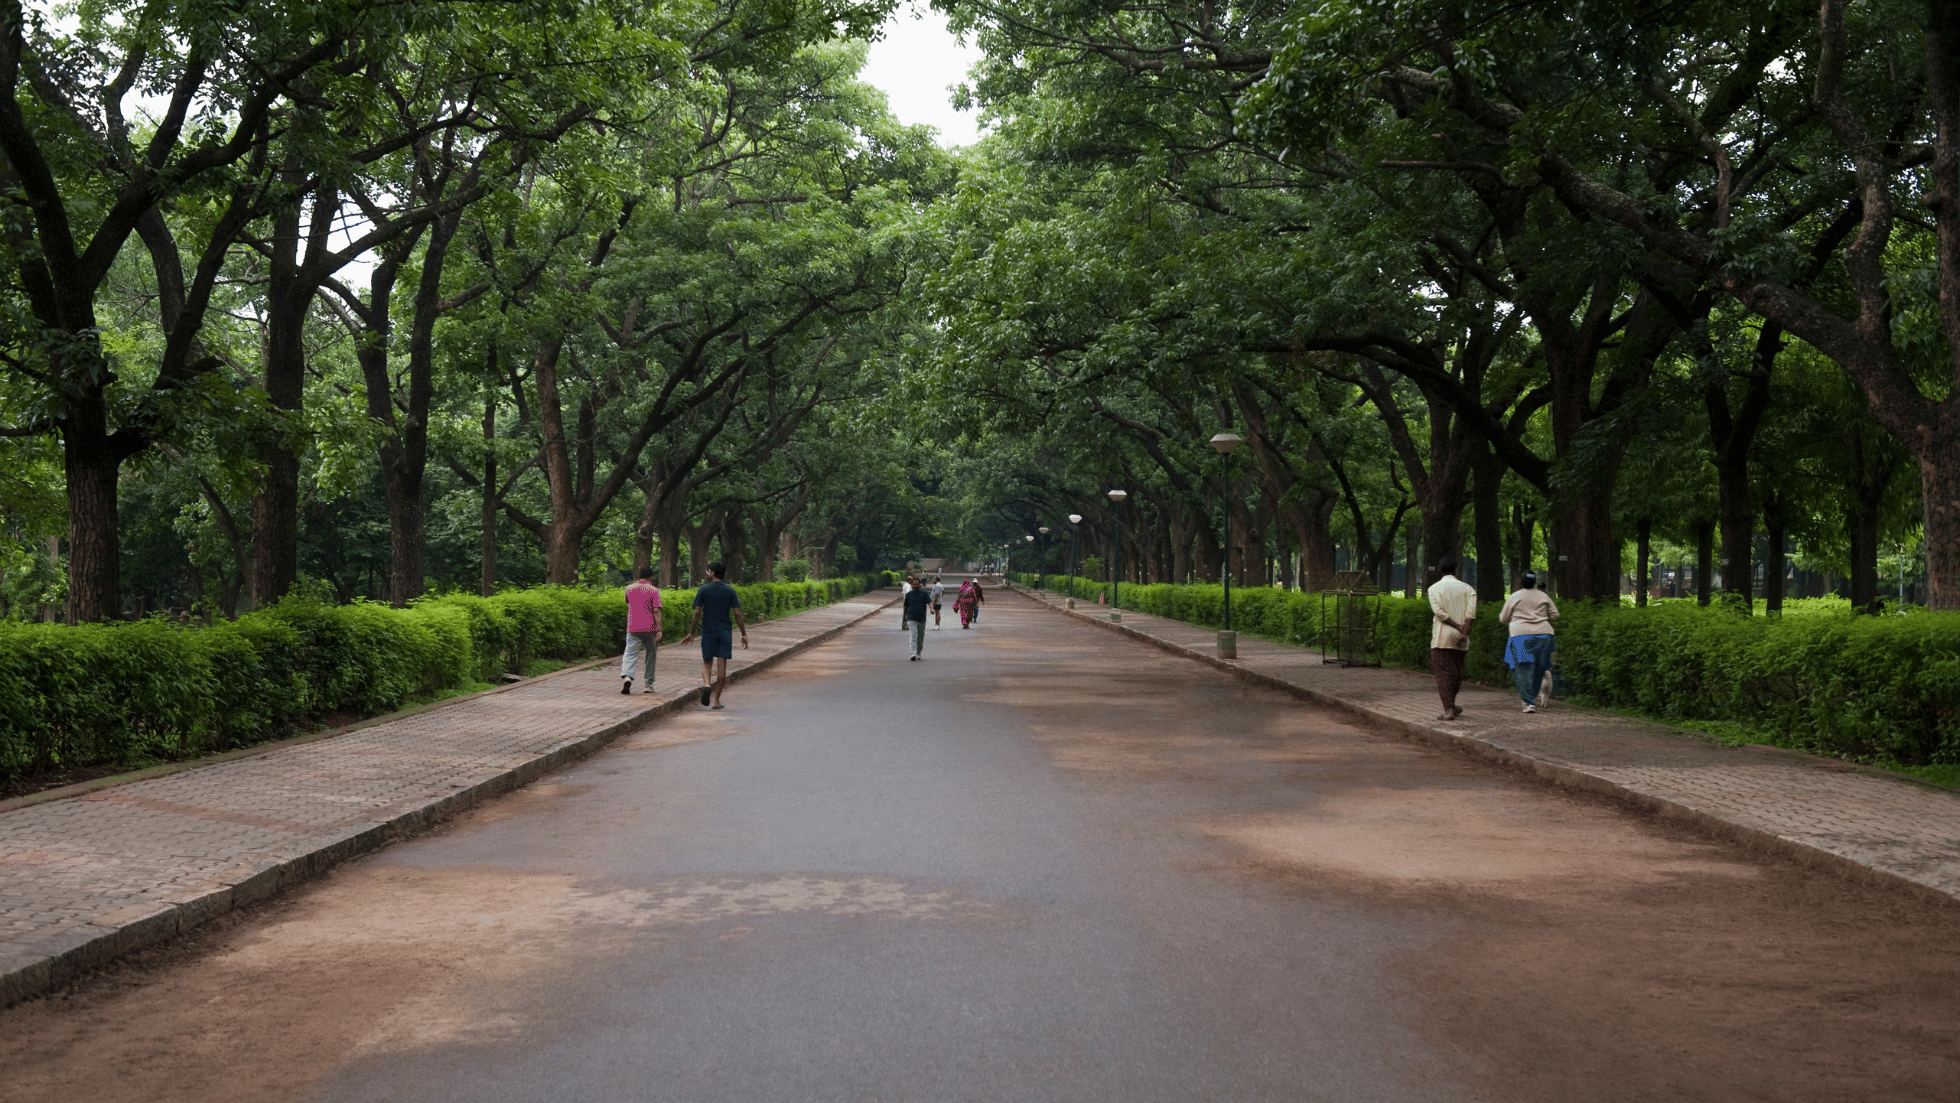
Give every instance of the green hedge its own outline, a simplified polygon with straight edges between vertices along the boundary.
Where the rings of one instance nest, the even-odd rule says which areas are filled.
[[[396,710],[412,699],[489,682],[541,660],[576,660],[620,651],[626,616],[622,590],[542,587],[483,597],[455,594],[428,597],[403,610],[363,601],[339,607],[296,596],[232,622],[184,627],[157,620],[77,626],[0,622],[0,781],[34,769],[184,758],[285,736],[301,723],[335,713],[369,716]],[[885,582],[877,575],[736,587],[750,622],[772,619],[847,598]],[[686,632],[694,590],[663,590],[665,640],[679,640]]]
[[[1760,741],[1850,757],[1915,765],[1960,763],[1960,613],[1917,613],[1907,616],[1813,615],[1751,618],[1681,600],[1637,608],[1622,604],[1563,603],[1558,624],[1560,677],[1566,694],[1590,703],[1669,720],[1737,724]],[[1260,588],[1234,588],[1233,619],[1237,631],[1300,646],[1321,645],[1321,596]],[[1217,585],[1122,585],[1120,607],[1210,627],[1222,626],[1223,587]],[[1386,663],[1426,671],[1431,616],[1426,600],[1387,595],[1382,600],[1382,644]],[[1474,624],[1467,677],[1508,687],[1511,679],[1502,659],[1507,628],[1497,622],[1498,605],[1485,604]],[[1046,589],[1092,601],[1109,591],[1108,583],[1050,575],[1041,580]],[[1033,586],[1035,575],[1015,575],[1015,582]]]

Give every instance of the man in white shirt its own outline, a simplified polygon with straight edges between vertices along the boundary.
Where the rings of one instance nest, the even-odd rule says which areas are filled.
[[[1431,655],[1432,671],[1442,705],[1442,712],[1438,719],[1446,722],[1461,716],[1462,710],[1455,702],[1462,683],[1471,627],[1477,612],[1475,588],[1455,577],[1457,562],[1454,556],[1446,556],[1439,561],[1437,568],[1441,576],[1427,588],[1432,611],[1432,632]]]

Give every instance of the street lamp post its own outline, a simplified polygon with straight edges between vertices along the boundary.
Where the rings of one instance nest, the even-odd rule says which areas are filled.
[[[1236,636],[1231,627],[1231,581],[1232,569],[1231,502],[1232,476],[1234,472],[1234,453],[1245,442],[1238,435],[1222,431],[1209,440],[1210,446],[1225,458],[1225,491],[1224,514],[1225,519],[1223,628],[1218,635],[1218,651],[1221,658],[1236,659]]]
[[[1071,524],[1070,537],[1070,554],[1068,576],[1069,595],[1066,600],[1066,607],[1070,609],[1074,608],[1073,584],[1077,544],[1079,540],[1079,526],[1082,516],[1078,514],[1069,514],[1068,519]]]
[[[1122,557],[1120,508],[1128,496],[1127,490],[1113,489],[1106,493],[1114,505],[1115,530],[1114,535],[1114,569],[1112,575],[1112,607],[1111,620],[1120,621],[1120,581],[1122,570]]]
[[[1047,546],[1045,539],[1037,557],[1037,582],[1036,589],[1040,591],[1044,590],[1045,576],[1045,567]],[[1048,526],[1040,526],[1037,531],[1044,537],[1051,531]],[[1028,540],[1033,541],[1036,537],[1030,536]]]

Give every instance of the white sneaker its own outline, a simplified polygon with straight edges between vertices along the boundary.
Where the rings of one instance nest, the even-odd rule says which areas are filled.
[[[1535,713],[1537,710],[1535,705],[1528,704],[1523,706],[1522,711],[1523,713],[1528,714]]]

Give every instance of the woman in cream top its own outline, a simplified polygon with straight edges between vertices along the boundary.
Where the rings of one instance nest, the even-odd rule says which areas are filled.
[[[1542,684],[1549,675],[1555,646],[1555,635],[1552,623],[1559,615],[1558,609],[1550,597],[1537,587],[1538,580],[1536,574],[1528,571],[1523,574],[1521,588],[1509,596],[1499,613],[1499,621],[1510,626],[1505,659],[1512,669],[1515,687],[1523,703],[1523,713],[1535,713],[1541,703],[1548,703],[1549,695]]]

